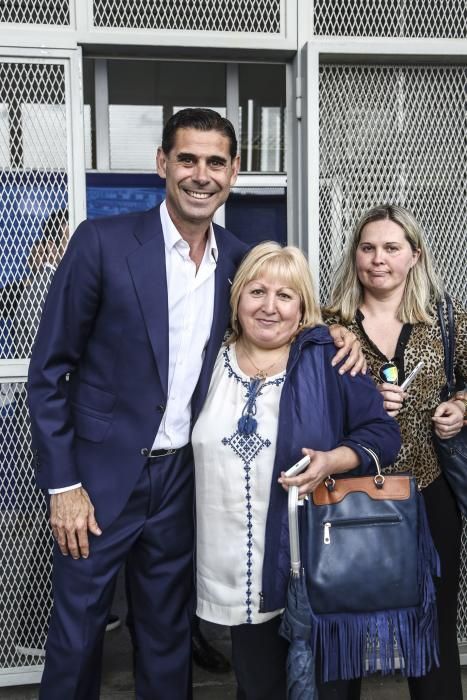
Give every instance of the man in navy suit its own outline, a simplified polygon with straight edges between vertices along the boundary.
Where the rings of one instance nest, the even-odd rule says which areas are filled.
[[[99,696],[102,643],[118,571],[125,560],[132,606],[136,696],[139,700],[184,700],[191,697],[191,628],[193,581],[193,474],[189,434],[208,389],[211,372],[228,323],[230,283],[246,247],[229,232],[211,223],[215,212],[225,201],[240,169],[236,138],[231,123],[209,109],[185,109],[171,117],[164,129],[162,145],[157,154],[157,170],[166,180],[166,199],[159,207],[147,212],[85,222],[78,227],[52,280],[31,359],[28,388],[37,485],[50,493],[50,521],[55,540],[53,580],[54,598],[40,698],[44,700],[96,700]]]
[[[193,476],[189,431],[208,387],[212,367],[228,323],[230,282],[246,248],[233,234],[211,223],[214,213],[225,201],[239,171],[236,136],[230,123],[211,110],[187,109],[174,115],[166,125],[157,158],[158,173],[166,179],[166,201],[150,212],[85,222],[79,226],[54,277],[45,306],[31,360],[28,386],[37,484],[50,492],[50,520],[56,542],[53,573],[54,603],[46,649],[46,659],[40,697],[48,700],[68,698],[90,700],[99,697],[102,640],[118,571],[126,559],[136,644],[135,674],[136,694],[139,700],[180,700],[191,697],[191,628],[193,577]]]

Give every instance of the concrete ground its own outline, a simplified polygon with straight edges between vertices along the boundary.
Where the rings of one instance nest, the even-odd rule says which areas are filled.
[[[131,670],[131,644],[126,628],[122,626],[106,635],[104,654],[103,677],[101,700],[134,700],[133,681]],[[235,681],[232,673],[226,674],[211,674],[194,666],[193,680],[194,686],[194,700],[234,700],[236,696],[235,691]],[[364,680],[361,700],[410,700],[405,680],[398,675],[393,676],[383,678],[376,676]],[[33,700],[37,698],[38,686],[31,685],[0,688],[0,700]],[[226,628],[202,623],[205,635],[220,650],[229,656],[230,652],[229,636]],[[126,609],[122,581],[119,582],[113,610],[124,619]],[[464,697],[467,698],[467,668],[463,668]]]

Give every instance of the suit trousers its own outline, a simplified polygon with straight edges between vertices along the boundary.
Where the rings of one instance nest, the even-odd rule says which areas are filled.
[[[106,623],[111,607],[118,572],[126,560],[128,581],[131,593],[134,630],[137,652],[135,656],[135,684],[137,700],[188,700],[192,697],[191,682],[191,620],[193,609],[193,465],[191,447],[186,446],[174,455],[149,460],[144,466],[140,478],[123,511],[99,537],[90,535],[90,554],[88,559],[73,560],[70,556],[63,556],[55,544],[53,571],[53,587],[54,601],[46,648],[45,667],[39,695],[40,700],[99,700],[102,649]]]

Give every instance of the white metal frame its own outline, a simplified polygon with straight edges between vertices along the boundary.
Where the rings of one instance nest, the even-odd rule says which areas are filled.
[[[281,31],[276,34],[248,32],[217,32],[138,29],[102,28],[93,26],[93,0],[70,0],[70,25],[35,25],[23,23],[4,23],[0,25],[8,30],[1,39],[2,45],[16,46],[25,45],[37,45],[54,48],[61,47],[74,47],[78,45],[117,45],[130,47],[147,46],[173,49],[175,53],[180,47],[215,50],[241,50],[251,52],[253,41],[255,51],[282,52],[294,53],[297,48],[297,3],[293,0],[280,0],[280,21]]]
[[[101,172],[126,172],[121,170],[110,169],[109,110],[107,57],[95,58],[94,83],[95,92],[96,152],[96,171]],[[224,62],[226,66],[226,114],[234,126],[238,134],[239,100],[239,62]],[[285,173],[267,173],[242,171],[239,175],[233,191],[237,188],[269,188],[274,187],[287,188],[287,177]],[[215,215],[215,222],[224,226],[225,214],[223,206]],[[286,64],[286,91],[290,80],[290,64]],[[291,123],[291,115],[288,114],[287,126],[288,130],[288,143],[290,139]],[[161,58],[151,56],[148,60],[157,61]]]
[[[33,665],[10,668],[0,669],[0,687],[8,687],[18,685],[40,683],[44,667],[42,663]],[[17,360],[13,361],[5,360],[0,360],[0,385],[4,383],[23,383],[27,381],[27,377],[29,360]]]
[[[17,62],[26,63],[30,62],[63,64],[65,69],[66,118],[67,126],[67,169],[70,230],[73,231],[76,227],[86,216],[86,197],[84,155],[83,103],[82,90],[82,71],[81,48],[71,50],[55,49],[13,48],[2,46],[0,50],[0,58]]]
[[[298,229],[292,238],[308,255],[315,280],[319,284],[319,70],[322,61],[340,62],[395,63],[409,62],[430,64],[467,61],[467,46],[465,41],[454,39],[442,39],[356,38],[358,39],[313,39],[305,43],[296,64],[296,96],[301,102],[301,110],[297,117],[299,124],[298,128],[301,147],[289,154],[289,178],[299,185],[299,222]]]
[[[0,360],[0,383],[12,382],[26,382],[28,373],[29,363],[28,359],[17,359],[13,360]]]
[[[281,32],[277,34],[238,32],[216,32],[139,29],[102,28],[93,26],[93,0],[76,0],[77,40],[81,43],[133,45],[147,45],[163,47],[204,47],[209,46],[210,49],[250,49],[253,38],[255,50],[296,50],[296,2],[288,0],[280,0],[280,20]]]
[[[1,47],[0,52],[2,60],[24,63],[40,63],[59,64],[64,65],[67,136],[67,167],[70,231],[86,216],[86,201],[84,155],[83,105],[82,92],[81,49],[68,50],[58,49],[9,48]],[[43,666],[37,665],[0,669],[0,687],[40,682]],[[0,383],[26,383],[29,363],[28,359],[0,360]]]

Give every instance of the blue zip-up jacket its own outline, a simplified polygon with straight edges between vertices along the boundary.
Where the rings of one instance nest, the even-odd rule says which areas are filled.
[[[331,360],[335,353],[335,346],[326,326],[317,326],[301,333],[292,345],[280,402],[277,443],[267,520],[260,610],[266,612],[284,607],[290,569],[288,530],[287,493],[277,481],[281,473],[301,458],[303,447],[326,452],[339,446],[348,446],[359,454],[361,465],[348,474],[373,473],[371,457],[360,446],[367,446],[378,454],[382,467],[394,462],[400,448],[400,434],[397,422],[387,414],[383,407],[383,401],[372,380],[366,376],[339,375],[337,367],[331,367]]]

